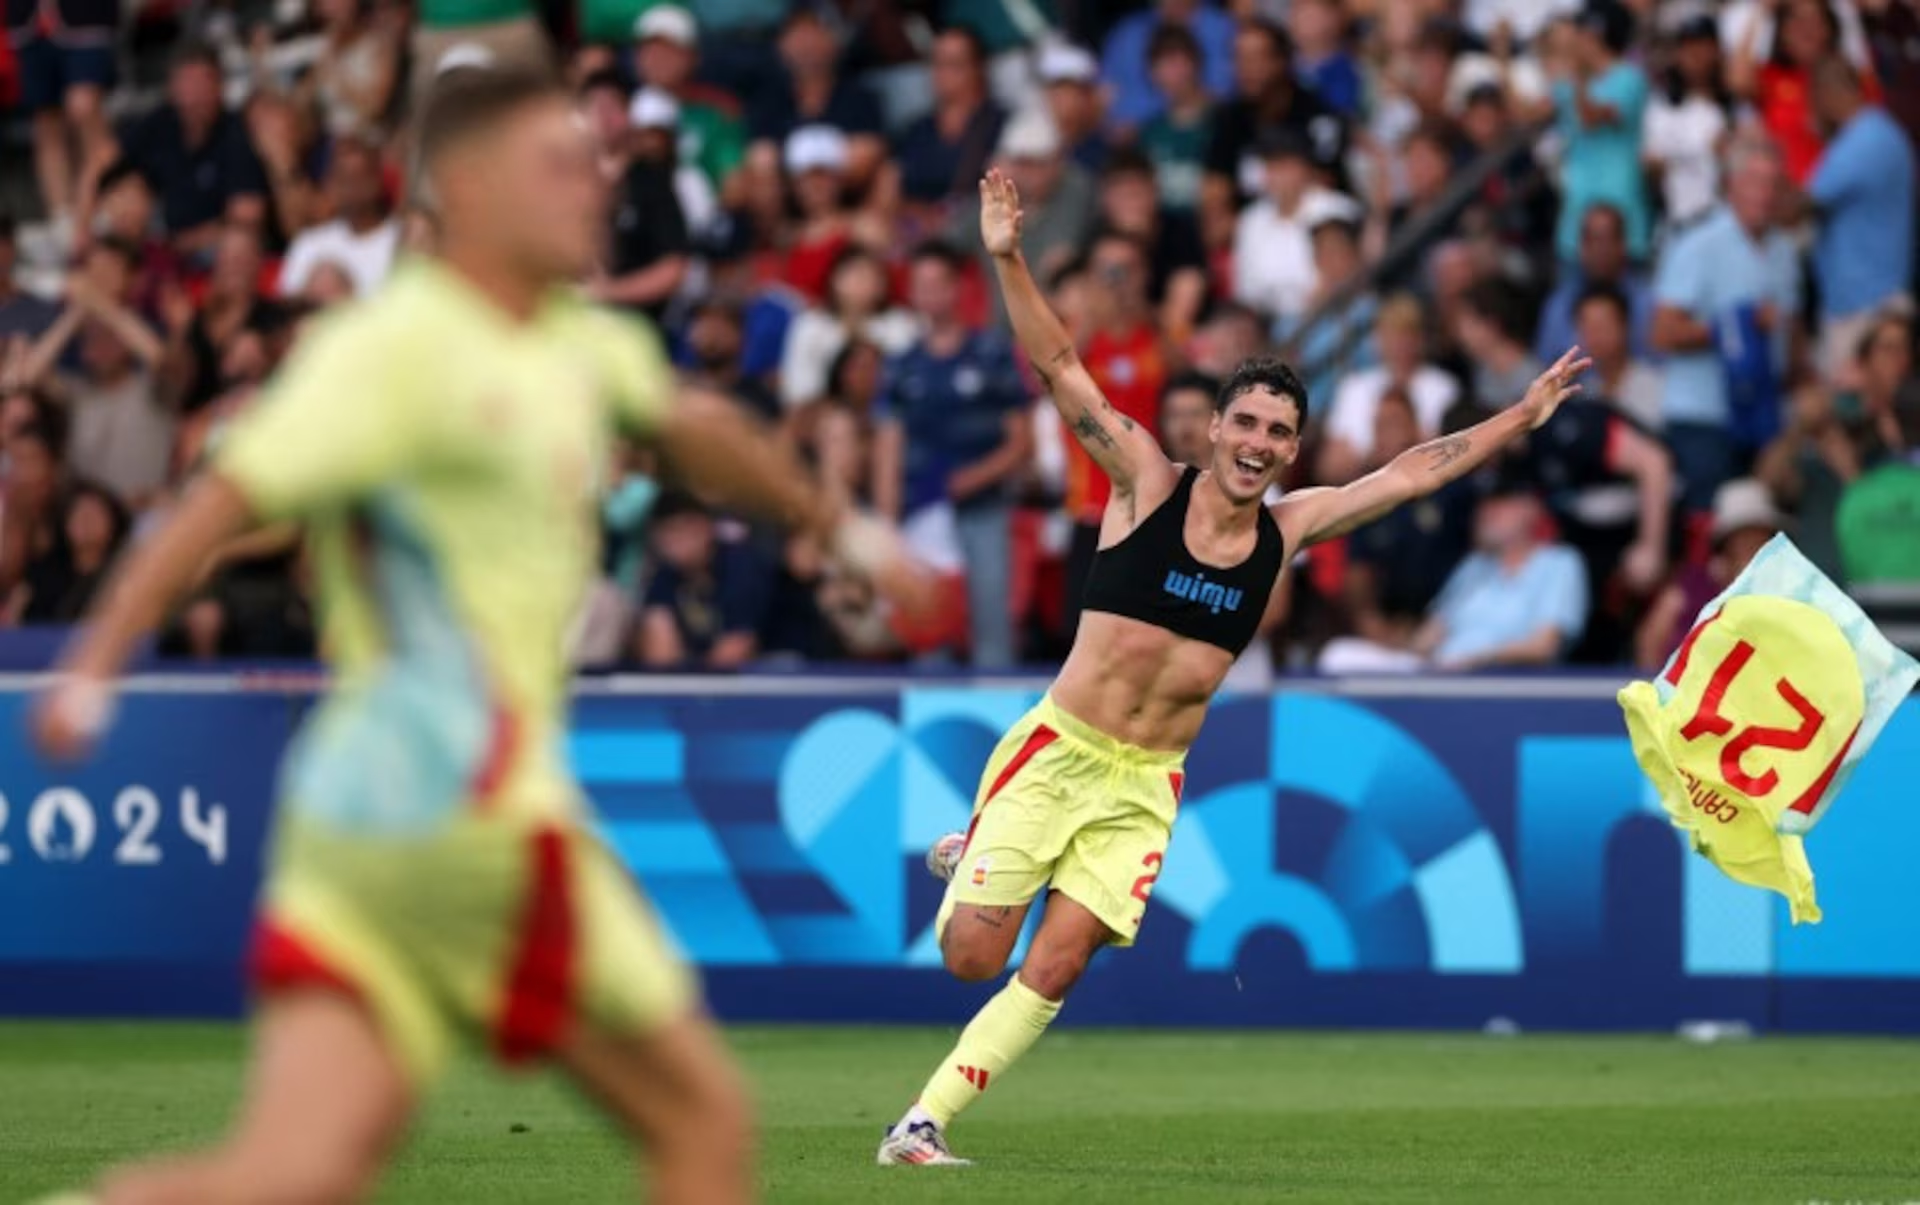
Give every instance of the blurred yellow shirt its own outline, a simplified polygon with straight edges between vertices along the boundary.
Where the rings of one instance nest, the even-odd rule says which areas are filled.
[[[299,518],[309,535],[324,653],[336,680],[290,752],[281,788],[292,806],[352,832],[431,831],[465,806],[536,819],[580,806],[562,754],[568,676],[567,637],[581,599],[599,564],[598,495],[616,427],[642,434],[659,423],[670,403],[674,377],[652,330],[557,290],[530,321],[517,322],[448,268],[425,259],[405,263],[378,295],[317,320],[256,404],[236,420],[215,456],[213,469],[240,488],[262,520]]]

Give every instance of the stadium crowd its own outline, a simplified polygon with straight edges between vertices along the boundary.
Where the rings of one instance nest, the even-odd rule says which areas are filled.
[[[745,526],[677,487],[642,446],[622,448],[604,491],[605,575],[577,631],[583,667],[728,669],[769,660],[908,660],[998,669],[1056,658],[1070,635],[1108,484],[1065,432],[1009,340],[978,241],[976,180],[993,163],[1011,172],[1027,205],[1023,247],[1108,398],[1187,461],[1204,460],[1215,382],[1245,356],[1278,348],[1310,384],[1309,442],[1288,488],[1348,481],[1405,449],[1516,401],[1541,366],[1577,340],[1596,360],[1584,395],[1507,462],[1294,562],[1244,670],[1252,683],[1279,665],[1377,671],[1662,661],[1695,611],[1780,529],[1841,582],[1920,584],[1920,381],[1915,372],[1915,147],[1920,138],[1920,4],[1913,0],[1265,0],[1093,3],[1088,0],[703,0],[691,9],[649,0],[323,0],[252,3],[8,0],[6,220],[0,229],[0,619],[7,625],[67,625],[317,313],[375,289],[423,230],[408,190],[408,114],[448,62],[552,61],[574,86],[613,192],[604,266],[585,289],[658,324],[684,374],[758,412],[833,486],[898,521],[950,586],[946,610],[908,625],[823,568],[817,550]],[[266,530],[220,557],[164,640],[181,657],[301,657],[313,648],[297,533]]]

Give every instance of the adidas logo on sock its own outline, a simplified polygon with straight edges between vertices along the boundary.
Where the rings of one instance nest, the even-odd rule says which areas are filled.
[[[956,1068],[964,1077],[980,1091],[984,1091],[987,1087],[989,1075],[988,1070],[971,1066],[960,1065]]]

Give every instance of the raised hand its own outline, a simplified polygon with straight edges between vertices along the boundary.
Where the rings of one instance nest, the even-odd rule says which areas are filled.
[[[1022,221],[1022,213],[1017,189],[1010,177],[996,167],[990,170],[980,183],[981,214],[980,219],[982,240],[989,255],[1001,258],[1013,256],[1019,249]]]
[[[1578,378],[1592,365],[1591,359],[1584,356],[1577,345],[1570,348],[1550,367],[1532,382],[1518,406],[1529,416],[1529,429],[1537,429],[1550,419],[1559,406],[1583,390]]]

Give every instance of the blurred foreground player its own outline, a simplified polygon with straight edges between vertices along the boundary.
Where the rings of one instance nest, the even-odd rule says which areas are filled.
[[[559,88],[541,75],[463,67],[437,83],[417,133],[426,199],[437,218],[433,256],[409,260],[375,298],[320,322],[258,405],[242,417],[165,528],[133,555],[35,715],[39,741],[52,755],[77,756],[105,724],[112,679],[215,547],[261,521],[299,517],[310,533],[335,684],[291,751],[254,958],[259,1000],[253,1068],[242,1116],[224,1145],[206,1153],[137,1167],[107,1179],[98,1199],[109,1203],[338,1202],[364,1197],[458,1033],[481,1033],[503,1058],[551,1055],[646,1147],[654,1201],[708,1205],[752,1197],[750,1106],[690,976],[632,883],[589,831],[588,808],[563,759],[567,632],[596,563],[596,488],[618,426],[657,440],[684,475],[734,505],[811,531],[885,587],[913,581],[889,531],[837,512],[729,406],[696,395],[673,399],[671,374],[651,334],[583,303],[570,288],[596,256],[606,201],[587,134]]]
[[[1309,544],[1337,537],[1463,475],[1546,420],[1571,395],[1588,363],[1572,349],[1534,382],[1518,405],[1466,431],[1412,448],[1381,469],[1344,487],[1298,490],[1269,508],[1264,495],[1298,454],[1308,398],[1293,371],[1274,359],[1242,363],[1217,394],[1207,464],[1181,467],[1164,457],[1152,434],[1115,412],[1090,378],[1063,326],[1048,309],[1019,252],[1020,207],[1011,182],[994,172],[981,184],[983,240],[994,261],[1014,330],[1070,429],[1113,481],[1074,646],[1047,696],[1002,739],[985,768],[968,833],[945,837],[929,856],[929,866],[950,884],[936,922],[946,967],[965,981],[991,980],[1005,967],[1035,896],[1052,887],[1039,928],[1019,972],[974,1018],[906,1115],[890,1130],[877,1155],[881,1164],[955,1164],[943,1128],[1034,1044],[1100,947],[1132,945],[1162,865],[1183,782],[1183,761],[1215,692],[1252,636],[1288,556]]]

